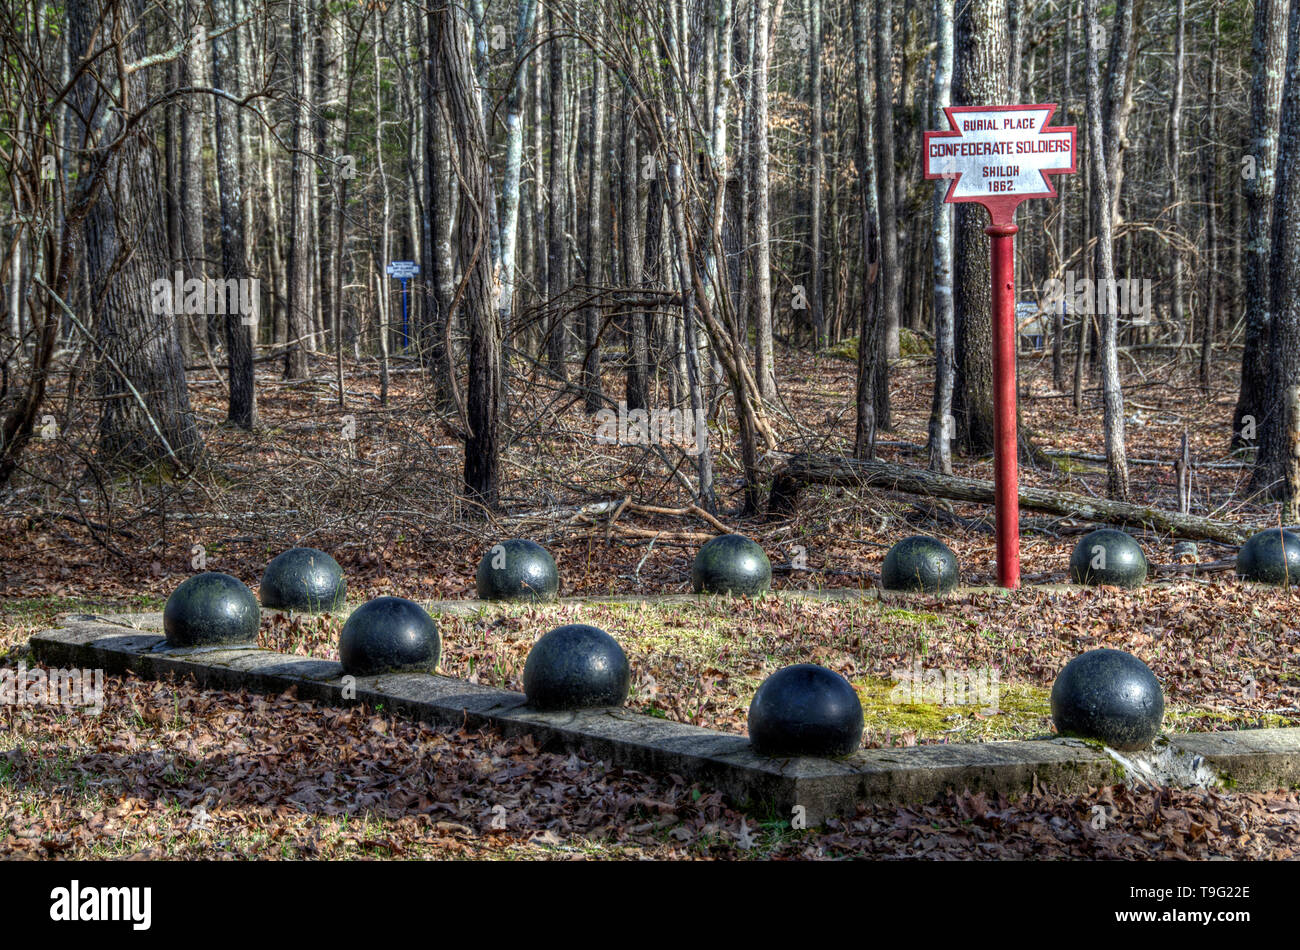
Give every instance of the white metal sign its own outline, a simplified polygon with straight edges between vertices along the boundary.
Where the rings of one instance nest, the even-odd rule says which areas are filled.
[[[420,273],[420,269],[419,265],[411,261],[393,261],[387,266],[386,271],[388,275],[398,279],[408,279]]]
[[[1019,199],[1054,196],[1056,191],[1047,174],[1074,173],[1076,165],[1076,131],[1074,127],[1048,128],[1055,104],[981,107],[951,107],[945,110],[953,131],[927,131],[924,136],[925,178],[953,180],[945,200],[985,202],[1007,196]]]

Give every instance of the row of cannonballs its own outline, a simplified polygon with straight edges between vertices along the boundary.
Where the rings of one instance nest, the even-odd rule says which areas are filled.
[[[1070,561],[1070,578],[1074,583],[1093,586],[1107,585],[1129,588],[1140,586],[1147,578],[1149,563],[1140,545],[1132,536],[1120,530],[1103,528],[1091,532],[1080,539],[1072,553]],[[946,592],[958,586],[960,575],[957,558],[946,545],[931,536],[913,536],[897,543],[888,552],[882,566],[881,579],[883,588],[891,590]],[[1236,573],[1245,580],[1275,585],[1300,584],[1300,534],[1281,528],[1269,528],[1254,534],[1240,549],[1236,563]]]
[[[1058,733],[1100,740],[1120,750],[1147,746],[1160,730],[1165,701],[1158,680],[1140,659],[1121,651],[1100,648],[1070,660],[1052,686],[1051,706]],[[815,664],[799,664],[776,671],[761,684],[750,705],[748,723],[752,745],[761,754],[839,756],[858,749],[863,731],[863,711],[855,690],[841,675]],[[630,669],[626,654],[610,634],[589,624],[567,624],[547,633],[532,647],[524,667],[524,690],[530,706],[543,710],[622,706],[630,690]],[[418,604],[400,597],[380,596],[351,612],[339,636],[339,655],[345,674],[362,676],[393,672],[435,671],[442,647],[436,621]],[[186,579],[168,599],[163,615],[167,643],[176,648],[256,643],[260,620],[259,600],[238,578],[211,571]],[[293,548],[272,560],[261,578],[260,605],[269,609],[303,612],[337,611],[346,603],[346,582],[340,566],[328,553],[312,548]],[[492,546],[480,562],[475,583],[480,599],[542,601],[556,598],[559,576],[551,554],[531,540],[515,539]],[[692,585],[697,593],[756,595],[770,588],[771,564],[759,544],[734,533],[714,538],[701,547],[692,566]],[[959,573],[955,555],[937,539],[917,535],[892,546],[882,567],[882,583],[887,589],[945,591],[957,586]],[[1138,544],[1125,533],[1102,528],[1081,540],[1071,560],[1071,576],[1077,583],[1136,585],[1145,579],[1147,563]],[[1238,555],[1238,572],[1249,579],[1281,584],[1300,574],[1300,535],[1271,528],[1251,538]]]
[[[184,648],[256,643],[262,608],[305,613],[336,611],[345,605],[347,586],[341,567],[327,552],[302,546],[282,553],[267,565],[259,587],[260,598],[234,576],[210,571],[188,578],[170,595],[164,610],[164,632],[169,646]],[[548,632],[531,649],[524,670],[525,693],[531,705],[541,709],[580,708],[623,704],[630,689],[630,668],[624,651],[606,632],[588,624],[569,624]],[[441,644],[436,622],[419,604],[401,597],[380,596],[365,603],[350,614],[339,635],[339,655],[344,674],[360,676],[392,672],[435,671],[440,658]],[[475,577],[478,596],[484,600],[548,601],[558,595],[558,572],[551,554],[533,541],[513,539],[495,545],[484,554]],[[770,587],[770,565],[760,546],[738,535],[715,538],[702,548],[694,573],[698,592],[757,594]]]

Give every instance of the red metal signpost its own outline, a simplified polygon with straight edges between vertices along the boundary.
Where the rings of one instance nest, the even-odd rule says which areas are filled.
[[[998,576],[1000,587],[1019,587],[1019,523],[1016,420],[1016,353],[1014,245],[1016,207],[1026,199],[1057,196],[1049,174],[1073,174],[1076,170],[1076,127],[1046,128],[1056,109],[1056,104],[948,107],[945,111],[952,130],[924,132],[924,178],[951,180],[945,202],[976,202],[987,208],[992,223],[984,230],[991,238],[992,325],[995,445],[995,500]]]

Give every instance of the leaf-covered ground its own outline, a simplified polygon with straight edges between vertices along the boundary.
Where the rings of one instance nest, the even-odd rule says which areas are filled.
[[[1014,803],[954,797],[908,810],[882,806],[822,833],[793,832],[775,817],[728,812],[715,797],[671,779],[611,772],[488,736],[452,735],[294,702],[114,680],[103,716],[76,720],[45,709],[0,707],[0,850],[26,854],[578,856],[893,855],[975,856],[1292,856],[1296,796],[1118,789],[1077,797],[1039,793]],[[256,584],[268,559],[295,543],[329,549],[346,569],[353,603],[384,593],[426,600],[472,597],[476,561],[500,537],[532,536],[556,554],[563,595],[684,593],[694,551],[716,528],[683,509],[690,501],[674,469],[693,470],[677,451],[601,444],[579,396],[518,365],[511,381],[502,478],[506,514],[475,520],[456,493],[462,461],[454,416],[434,403],[423,374],[398,364],[387,407],[379,405],[372,367],[349,365],[348,404],[342,408],[325,365],[311,382],[288,384],[259,374],[261,426],[253,435],[223,426],[223,383],[195,373],[190,388],[210,452],[206,467],[185,477],[105,477],[85,450],[95,422],[93,403],[64,399],[57,376],[51,393],[60,434],[34,443],[15,482],[0,498],[0,666],[24,659],[27,638],[66,611],[154,610],[200,564]],[[980,592],[904,604],[744,601],[678,607],[574,606],[514,608],[443,620],[444,672],[517,688],[527,647],[549,627],[578,618],[607,628],[625,644],[635,669],[633,707],[678,720],[739,732],[755,685],[780,665],[813,660],[840,670],[858,686],[868,710],[868,746],[1045,734],[1048,690],[1059,666],[1083,649],[1106,644],[1139,653],[1164,682],[1171,730],[1295,723],[1300,705],[1300,595],[1241,585],[1225,571],[1138,591],[1026,589],[1011,596]],[[762,542],[775,565],[777,589],[872,586],[888,546],[909,533],[937,534],[959,554],[967,583],[991,583],[995,549],[988,509],[842,488],[810,488],[793,517],[740,519],[735,424],[725,405],[711,424],[722,522]],[[1134,501],[1177,507],[1172,461],[1185,431],[1196,463],[1191,510],[1255,527],[1278,523],[1276,509],[1248,495],[1248,460],[1227,455],[1236,382],[1232,358],[1219,359],[1209,392],[1195,384],[1195,364],[1143,360],[1124,364]],[[1105,471],[1085,457],[1101,452],[1099,393],[1087,387],[1081,412],[1051,386],[1048,360],[1021,358],[1022,424],[1054,460],[1021,467],[1024,483],[1101,495]],[[772,411],[781,451],[844,451],[853,433],[853,362],[827,353],[781,358],[782,405]],[[881,433],[882,458],[922,465],[932,366],[914,358],[895,367],[893,430]],[[898,670],[998,671],[999,703],[897,702]],[[1035,581],[1063,581],[1070,550],[1089,524],[1025,513],[1023,571]],[[264,625],[265,646],[332,657],[336,621]],[[1153,563],[1171,563],[1173,539],[1136,532]],[[990,459],[955,457],[956,474],[990,478]],[[625,498],[629,507],[584,517],[572,505]],[[1194,561],[1230,559],[1232,548],[1203,542]],[[1113,800],[1114,815],[1096,829],[1096,805]],[[621,380],[608,373],[606,392],[621,393]]]
[[[1012,801],[962,793],[913,807],[879,805],[816,830],[795,830],[780,816],[738,813],[709,792],[670,776],[654,777],[538,750],[530,741],[431,728],[368,711],[324,709],[286,694],[274,697],[197,689],[191,685],[111,679],[100,716],[68,716],[51,707],[0,707],[0,858],[358,858],[422,857],[496,859],[828,859],[848,857],[1007,858],[1295,858],[1300,841],[1300,796],[1106,787],[1069,797],[1038,790]]]

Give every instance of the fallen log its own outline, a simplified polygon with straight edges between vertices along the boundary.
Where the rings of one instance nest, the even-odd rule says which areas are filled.
[[[848,485],[879,488],[907,494],[984,504],[994,503],[994,485],[991,481],[945,475],[927,470],[881,461],[864,461],[816,454],[795,454],[775,472],[768,508],[770,514],[789,513],[795,508],[800,490],[808,484]],[[1021,487],[1019,492],[1020,508],[1103,523],[1148,527],[1180,539],[1213,541],[1239,546],[1253,533],[1247,528],[1209,518],[1048,489]]]

